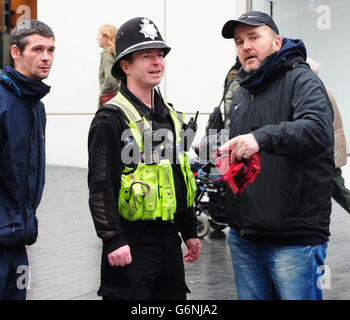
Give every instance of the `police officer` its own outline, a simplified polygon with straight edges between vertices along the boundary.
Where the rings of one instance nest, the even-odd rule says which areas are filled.
[[[198,259],[201,247],[196,230],[197,222],[192,206],[196,191],[195,181],[190,168],[188,155],[184,152],[181,133],[184,122],[184,114],[176,112],[165,102],[159,92],[154,89],[161,81],[165,69],[164,60],[170,49],[164,42],[155,24],[150,19],[138,17],[128,21],[119,28],[116,39],[116,61],[112,68],[113,77],[122,80],[119,93],[97,112],[91,124],[88,143],[89,153],[89,168],[88,177],[90,209],[97,234],[103,241],[103,247],[101,269],[101,282],[98,295],[106,299],[186,299],[186,295],[189,291],[185,282],[183,261],[192,262]],[[188,251],[182,255],[180,233]]]

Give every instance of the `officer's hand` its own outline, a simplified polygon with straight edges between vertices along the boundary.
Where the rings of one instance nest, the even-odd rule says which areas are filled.
[[[124,266],[131,263],[132,261],[131,253],[130,252],[130,247],[127,245],[125,245],[108,254],[108,260],[110,265],[113,266]]]
[[[228,141],[219,148],[219,151],[228,151],[230,147],[234,147],[234,148],[231,153],[230,162],[231,163],[233,163],[237,158],[237,160],[241,160],[242,158],[249,159],[250,157],[251,156],[259,151],[259,146],[253,134],[246,134],[244,135],[240,135]]]
[[[198,259],[202,247],[200,242],[199,239],[195,238],[191,238],[186,241],[187,250],[183,257],[185,261],[190,263],[195,261]]]

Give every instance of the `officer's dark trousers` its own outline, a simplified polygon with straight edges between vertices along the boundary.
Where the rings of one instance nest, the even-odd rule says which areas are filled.
[[[26,285],[27,285],[29,276],[28,261],[26,250],[24,245],[22,246],[0,246],[0,300],[25,300],[26,296]]]
[[[332,196],[349,214],[350,212],[350,190],[345,187],[345,183],[344,180],[342,176],[342,172],[340,168],[336,168],[335,170],[335,174],[333,178],[333,192]]]
[[[106,256],[107,252],[103,252],[101,274],[101,286],[98,294],[102,296],[104,300],[118,299],[133,300],[185,300],[188,289],[185,283],[183,256],[181,248],[181,240],[176,229],[175,224],[168,222],[149,221],[140,223],[142,227],[138,230],[132,226],[124,227],[131,249],[132,263],[123,267],[111,267]]]

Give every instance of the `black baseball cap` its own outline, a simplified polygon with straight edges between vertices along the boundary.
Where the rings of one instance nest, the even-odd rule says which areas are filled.
[[[234,38],[234,31],[237,26],[238,25],[242,23],[245,24],[253,26],[260,26],[265,24],[275,31],[278,35],[280,33],[279,32],[278,28],[272,18],[267,14],[263,12],[259,11],[251,11],[241,15],[238,19],[239,20],[231,20],[227,21],[223,27],[222,32],[222,36],[227,39]]]
[[[165,43],[157,27],[150,19],[142,17],[138,17],[129,20],[122,25],[118,30],[115,43],[116,51],[116,60],[111,70],[112,75],[118,79],[122,79],[126,77],[120,66],[120,62],[127,54],[144,49],[162,49],[165,57],[171,49]]]

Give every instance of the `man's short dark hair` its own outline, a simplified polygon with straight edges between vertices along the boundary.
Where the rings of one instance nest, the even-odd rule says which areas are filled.
[[[51,38],[55,38],[54,34],[52,30],[49,26],[42,22],[37,20],[24,20],[15,27],[11,33],[10,38],[10,49],[14,44],[18,47],[21,53],[23,52],[27,43],[27,37],[34,34],[38,34],[41,36]],[[10,65],[14,67],[14,61],[10,52]]]

